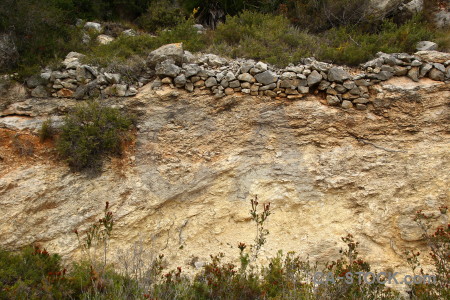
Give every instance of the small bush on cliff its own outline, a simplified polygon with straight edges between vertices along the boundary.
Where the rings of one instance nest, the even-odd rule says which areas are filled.
[[[127,131],[132,127],[133,123],[131,118],[124,115],[117,109],[100,105],[97,101],[78,105],[65,119],[64,124],[61,129],[61,133],[57,143],[57,149],[62,158],[64,158],[72,169],[77,171],[89,168],[99,170],[103,157],[108,154],[114,154],[116,155],[121,153],[121,144],[127,136]]]

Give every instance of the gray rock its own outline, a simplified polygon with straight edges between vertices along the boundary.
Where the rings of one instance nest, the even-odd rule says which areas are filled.
[[[293,72],[294,72],[298,74],[302,74],[304,70],[304,66],[290,66],[286,68],[286,71]]]
[[[229,81],[228,80],[224,78],[224,80],[223,78],[220,82],[220,85],[224,88],[228,88],[229,84]]]
[[[235,88],[240,87],[240,83],[239,80],[236,80],[229,82],[229,87],[231,88]]]
[[[420,68],[420,72],[419,77],[425,77],[426,75],[433,67],[431,64],[427,63],[425,64]]]
[[[343,85],[346,89],[350,90],[356,87],[356,84],[352,81],[347,81],[343,83]]]
[[[440,63],[433,63],[434,68],[435,68],[440,71],[443,72],[447,71],[446,70],[444,65]]]
[[[105,78],[108,82],[112,84],[116,84],[120,82],[121,76],[120,74],[107,73],[105,72],[104,74]]]
[[[228,71],[225,76],[225,79],[229,81],[232,81],[236,79],[235,74],[230,71]]]
[[[185,86],[187,81],[186,78],[185,74],[181,74],[176,77],[175,76],[174,82],[176,86],[180,87]]]
[[[156,73],[156,75],[164,76],[168,76],[173,78],[177,76],[181,71],[181,68],[176,65],[173,59],[168,59],[158,64],[155,69]]]
[[[408,72],[408,68],[401,66],[395,66],[393,67],[394,71],[394,75],[397,76],[405,76]]]
[[[297,73],[293,72],[285,72],[281,74],[280,79],[282,80],[289,79],[293,79],[297,78]]]
[[[339,67],[332,67],[328,72],[328,80],[334,82],[342,82],[350,78],[350,74],[341,68]]]
[[[366,69],[370,67],[372,68],[381,67],[384,62],[384,59],[382,58],[378,58],[371,60],[362,65],[363,70],[364,69]]]
[[[259,88],[260,91],[263,91],[275,89],[277,86],[277,84],[276,83],[272,83],[268,85],[265,85]]]
[[[251,68],[253,68],[255,64],[254,63],[253,61],[247,61],[243,63],[240,69],[240,72],[243,73],[247,73],[249,72]]]
[[[62,63],[64,65],[66,69],[77,69],[75,68],[81,65],[81,64],[79,60],[84,57],[86,56],[82,54],[75,52],[70,52]]]
[[[356,104],[356,109],[359,110],[366,110],[367,109],[367,105],[363,104]]]
[[[417,67],[422,65],[422,62],[421,62],[417,60],[413,60],[411,63],[412,68],[413,67]]]
[[[428,75],[430,79],[437,81],[444,81],[445,77],[445,73],[437,69],[433,68],[429,73]]]
[[[352,108],[353,106],[352,102],[347,100],[344,100],[341,105],[342,108],[347,109]]]
[[[100,74],[97,68],[98,67],[95,67],[87,65],[83,65],[82,67],[88,71],[93,77],[94,78],[96,78]]]
[[[116,91],[116,95],[120,97],[122,97],[126,96],[127,90],[127,85],[125,84],[116,84],[112,86],[114,87]]]
[[[209,88],[217,85],[218,84],[216,78],[214,77],[209,77],[205,82],[205,86]]]
[[[97,80],[93,80],[87,84],[78,86],[78,87],[73,95],[74,98],[79,100],[89,95],[89,93],[95,89],[96,89],[98,84]]]
[[[138,90],[134,87],[129,87],[127,91],[126,92],[125,96],[127,96],[127,97],[136,95],[138,92]]]
[[[315,70],[314,71],[313,70],[309,76],[308,75],[307,82],[308,86],[312,86],[317,84],[320,83],[323,77]]]
[[[168,59],[172,59],[174,62],[174,64],[181,65],[183,61],[184,56],[184,52],[183,48],[182,43],[176,43],[172,44],[165,45],[151,52],[147,58],[147,63],[150,67],[154,67],[158,64]]]
[[[40,85],[40,86],[35,87],[31,92],[31,96],[33,97],[40,98],[45,98],[49,96],[49,94],[46,89],[45,87]]]
[[[185,86],[185,89],[189,92],[193,92],[194,90],[194,84],[191,82],[187,82]]]
[[[225,65],[227,62],[227,60],[226,59],[221,57],[214,54],[207,54],[203,56],[206,57],[206,62],[209,66],[213,67],[217,67]]]
[[[279,81],[279,87],[282,88],[290,88],[295,89],[300,84],[300,80],[298,79],[284,79]]]
[[[268,66],[267,64],[260,61],[257,64],[256,62],[255,68],[259,69],[261,72],[266,71],[268,70]]]
[[[419,69],[418,67],[414,67],[410,69],[407,74],[409,78],[410,78],[414,81],[418,82],[419,80]]]
[[[182,67],[185,71],[185,76],[188,78],[192,76],[197,75],[200,71],[201,69],[199,65],[195,64],[183,64]]]
[[[387,71],[381,71],[375,75],[375,78],[379,80],[384,81],[388,80],[394,76],[395,75],[391,72]]]
[[[255,82],[255,79],[251,74],[247,73],[243,73],[238,76],[238,78],[240,81],[251,82],[251,83]]]
[[[309,89],[311,88],[304,86],[298,86],[298,89],[299,93],[304,94],[305,94],[309,93]]]
[[[96,32],[101,32],[102,30],[102,25],[98,23],[94,22],[86,22],[84,26],[84,29],[89,30],[98,31]]]
[[[278,79],[278,75],[271,71],[265,71],[261,73],[260,73],[255,76],[256,81],[264,85],[267,85],[276,82]]]
[[[336,106],[340,104],[340,101],[338,97],[333,95],[328,95],[326,99],[327,99],[327,103],[332,106]]]
[[[354,100],[353,99],[353,103],[358,104],[366,104],[370,102],[370,100],[366,98],[358,98]]]
[[[45,83],[43,79],[40,75],[32,75],[26,80],[26,84],[28,88],[34,88],[40,85]]]
[[[46,71],[45,71],[40,74],[41,79],[43,80],[44,84],[46,84],[50,81],[52,73],[52,71],[50,70]]]
[[[184,51],[183,59],[183,63],[194,63],[196,59],[194,55],[189,51]]]
[[[325,80],[323,80],[319,83],[318,88],[320,90],[325,90],[329,88],[331,84],[331,83]]]
[[[347,92],[347,90],[343,85],[337,84],[339,85],[335,85],[334,89],[339,93],[343,93]]]
[[[416,50],[419,51],[437,50],[438,49],[438,45],[436,43],[429,41],[421,41],[416,44]]]

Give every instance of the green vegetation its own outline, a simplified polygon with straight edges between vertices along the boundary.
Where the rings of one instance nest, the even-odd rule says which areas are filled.
[[[39,246],[25,248],[18,252],[0,251],[0,299],[171,299],[345,299],[399,299],[399,293],[376,280],[387,281],[387,276],[372,270],[371,265],[359,256],[359,244],[350,234],[342,238],[345,247],[340,250],[340,254],[335,261],[323,263],[312,263],[291,252],[284,254],[280,251],[264,265],[257,265],[253,251],[266,242],[259,238],[261,232],[269,233],[263,229],[270,214],[270,204],[263,204],[263,210],[259,212],[257,197],[252,202],[251,216],[256,225],[256,235],[255,244],[248,246],[241,242],[237,247],[239,252],[240,266],[225,261],[224,254],[211,255],[211,261],[203,266],[195,276],[184,275],[182,268],[166,271],[167,263],[162,254],[149,263],[142,257],[142,251],[134,248],[131,261],[121,261],[126,268],[122,269],[117,264],[115,269],[108,265],[109,241],[114,224],[114,216],[107,201],[104,210],[104,216],[83,232],[74,231],[85,259],[64,268],[58,255],[51,255]],[[439,226],[433,234],[429,234],[433,217],[417,211],[416,221],[423,230],[425,239],[429,247],[434,269],[431,274],[436,275],[436,282],[429,284],[415,284],[410,287],[411,299],[448,299],[450,292],[448,282],[450,259],[450,223],[447,227]],[[407,252],[407,262],[411,267],[412,275],[426,275],[420,265],[418,252]],[[358,272],[373,272],[364,280],[360,280]],[[442,214],[447,214],[448,207],[439,207]],[[324,276],[312,276],[320,271]]]
[[[377,52],[415,52],[415,42],[422,40],[433,40],[439,43],[441,49],[450,49],[449,33],[430,26],[430,13],[434,8],[428,3],[422,16],[395,18],[384,18],[368,15],[366,8],[369,0],[279,0],[275,1],[257,0],[228,0],[208,1],[186,0],[135,0],[131,1],[115,0],[76,1],[72,0],[5,0],[0,2],[0,40],[4,40],[5,50],[0,50],[0,71],[19,71],[22,78],[38,71],[41,67],[61,60],[70,50],[89,54],[86,61],[103,66],[110,66],[131,79],[144,67],[142,60],[149,52],[166,43],[183,42],[188,51],[207,51],[227,56],[252,58],[283,66],[289,63],[298,63],[300,58],[313,55],[319,60],[356,65],[369,59]],[[98,45],[95,41],[97,33],[89,32],[92,41],[86,44],[81,43],[83,32],[82,28],[75,26],[76,17],[91,21],[103,21],[105,33],[119,38],[109,45]],[[196,34],[196,30],[190,26],[199,21],[217,25],[217,21],[225,19],[225,23],[219,24],[215,30],[210,30],[205,34]],[[124,37],[120,32],[130,27],[142,33],[136,37]],[[7,51],[8,59],[2,59],[1,51]],[[154,33],[157,37],[152,37],[147,33]]]
[[[132,119],[124,115],[118,110],[114,108],[102,106],[97,102],[91,102],[78,105],[65,119],[58,139],[56,145],[57,150],[61,157],[66,160],[71,168],[77,171],[85,169],[90,169],[99,170],[104,156],[108,154],[117,155],[121,153],[121,145],[127,137],[127,131],[132,127],[133,123]]]

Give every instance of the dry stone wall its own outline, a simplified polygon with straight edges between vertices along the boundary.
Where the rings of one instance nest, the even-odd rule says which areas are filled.
[[[212,54],[193,54],[183,50],[182,44],[168,44],[157,49],[149,54],[144,74],[139,74],[139,80],[130,84],[125,81],[121,74],[109,73],[100,68],[82,63],[84,55],[71,51],[62,63],[62,69],[58,70],[45,69],[40,75],[33,76],[26,81],[33,97],[54,97],[84,99],[88,98],[116,96],[123,97],[136,95],[140,87],[152,81],[152,88],[157,89],[165,85],[186,90],[192,92],[196,89],[208,89],[218,98],[237,93],[291,99],[300,99],[309,93],[322,94],[325,98],[328,105],[341,107],[345,109],[354,108],[365,111],[371,103],[370,96],[372,86],[395,76],[404,76],[414,81],[424,77],[437,81],[450,81],[450,54],[436,51],[420,51],[412,55],[404,53],[387,54],[379,52],[376,58],[361,65],[357,70],[318,61],[313,58],[303,58],[298,66],[292,64],[284,68],[277,68],[260,61],[241,59],[231,60]]]

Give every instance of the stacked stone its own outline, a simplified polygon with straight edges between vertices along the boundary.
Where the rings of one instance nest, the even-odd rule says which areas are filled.
[[[441,81],[450,80],[450,54],[433,51],[420,51],[413,55],[402,53],[390,54],[378,53],[376,58],[362,65],[359,74],[351,75],[348,70],[341,67],[307,58],[303,59],[299,65],[290,65],[283,69],[278,69],[263,62],[242,59],[228,60],[213,54],[203,54],[195,55],[183,50],[182,44],[169,44],[152,51],[147,58],[146,74],[142,74],[138,82],[129,86],[121,80],[120,74],[111,74],[80,62],[83,55],[71,51],[63,63],[63,70],[55,71],[45,70],[38,78],[32,77],[27,83],[35,97],[47,96],[46,92],[50,90],[54,97],[73,97],[77,99],[100,96],[132,96],[137,93],[137,89],[154,78],[151,88],[156,89],[165,84],[192,92],[196,89],[208,89],[218,98],[233,94],[237,92],[254,96],[268,96],[280,99],[299,99],[310,93],[322,93],[329,105],[364,110],[370,102],[370,92],[371,86],[390,79],[395,76],[406,76],[415,81],[423,77],[428,77],[433,80]]]
[[[62,68],[58,70],[45,69],[41,74],[30,77],[26,82],[27,86],[31,89],[31,95],[34,97],[49,97],[50,95],[54,97],[82,99],[93,98],[101,96],[105,97],[112,96],[132,96],[137,94],[137,85],[128,85],[120,79],[122,75],[105,72],[101,72],[100,68],[80,63],[84,55],[76,52],[70,52],[62,63]]]

